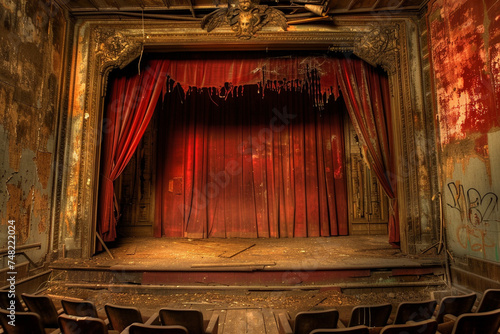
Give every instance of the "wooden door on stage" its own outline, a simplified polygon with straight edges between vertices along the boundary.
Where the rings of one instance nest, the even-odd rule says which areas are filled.
[[[119,236],[132,237],[149,237],[153,235],[153,228],[155,201],[154,183],[155,179],[155,163],[156,149],[155,140],[157,129],[157,114],[155,114],[151,120],[145,133],[133,156],[124,171],[115,182],[116,205],[120,208],[120,213],[119,222],[117,226],[117,232]]]
[[[360,145],[357,135],[351,122],[346,116],[345,127],[347,166],[348,194],[349,202],[349,231],[351,235],[365,235],[388,234],[388,200],[376,176],[370,169]]]

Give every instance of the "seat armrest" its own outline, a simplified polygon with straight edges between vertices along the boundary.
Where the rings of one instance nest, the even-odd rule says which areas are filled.
[[[129,334],[129,327],[132,325],[130,325],[126,327],[120,334]]]
[[[219,319],[219,315],[214,313],[211,317],[208,325],[205,331],[206,334],[218,334],[218,327]]]
[[[293,334],[293,332],[289,322],[289,318],[286,313],[281,313],[279,314],[278,315],[278,320],[279,334]]]
[[[134,325],[135,324],[141,324],[136,322],[126,327],[120,334],[129,334],[129,330],[130,326]]]
[[[341,329],[342,328],[346,328],[346,325],[339,319],[338,318],[337,324],[337,328]]]
[[[443,318],[443,322],[447,322],[451,321],[455,322],[457,319],[458,318],[454,315],[450,314],[445,314]]]
[[[161,325],[161,323],[159,317],[159,312],[155,312],[150,318],[149,316],[148,320],[143,324],[148,325]]]

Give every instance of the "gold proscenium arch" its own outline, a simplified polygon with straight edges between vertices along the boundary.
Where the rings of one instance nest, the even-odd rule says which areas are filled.
[[[430,244],[436,236],[437,207],[431,200],[433,189],[422,184],[422,179],[437,178],[435,160],[429,158],[434,150],[433,143],[417,144],[420,138],[430,138],[429,127],[425,125],[426,119],[432,120],[432,112],[424,102],[424,85],[420,62],[419,38],[417,32],[416,23],[413,19],[370,16],[370,17],[351,19],[347,17],[335,19],[329,25],[309,25],[291,26],[286,32],[276,27],[266,27],[250,40],[243,41],[237,38],[229,28],[219,28],[209,33],[202,30],[197,23],[168,23],[146,22],[143,30],[141,21],[91,21],[76,23],[71,71],[71,77],[66,88],[69,98],[59,135],[64,139],[64,157],[58,164],[57,206],[55,210],[56,224],[59,228],[59,235],[54,245],[54,253],[63,249],[72,257],[91,257],[95,244],[95,234],[101,135],[100,130],[108,75],[113,68],[122,68],[141,55],[142,50],[168,52],[178,51],[201,52],[209,50],[320,50],[338,52],[352,52],[374,66],[380,65],[388,72],[392,97],[392,111],[397,159],[398,195],[402,251],[411,254]]]

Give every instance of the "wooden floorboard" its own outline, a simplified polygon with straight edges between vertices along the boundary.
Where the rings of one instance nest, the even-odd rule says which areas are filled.
[[[246,309],[229,309],[226,313],[225,321],[224,325],[223,334],[235,333],[242,334],[246,333],[246,326],[247,328],[246,319]]]
[[[219,314],[219,326],[218,334],[278,334],[278,327],[275,318],[273,309],[248,308],[250,309],[241,308],[242,309],[215,310],[214,313]]]
[[[275,316],[273,310],[268,308],[264,308],[266,309],[262,309],[262,313],[264,321],[266,332],[266,334],[278,334],[278,328]]]
[[[249,334],[257,334],[266,333],[264,321],[263,316],[261,309],[247,309],[246,312],[246,333]]]
[[[218,313],[219,317],[218,334],[219,332],[220,334],[224,333],[224,326],[226,318],[226,314],[227,314],[226,310],[217,310],[213,311]]]

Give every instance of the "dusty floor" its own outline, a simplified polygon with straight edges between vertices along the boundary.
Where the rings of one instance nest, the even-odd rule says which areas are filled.
[[[413,266],[419,266],[423,263],[440,262],[431,254],[427,254],[416,257],[402,254],[400,250],[392,247],[387,240],[387,236],[374,235],[370,236],[348,236],[324,238],[245,239],[191,239],[169,238],[124,238],[109,247],[114,259],[106,252],[102,252],[88,260],[80,260],[64,259],[56,262],[64,265],[109,267],[122,266],[175,270],[186,270],[202,266],[208,266],[255,265],[275,269],[315,270],[322,268],[350,268],[371,267],[375,265],[381,268],[387,268]]]
[[[439,263],[439,259],[429,254],[416,257],[403,255],[399,250],[391,247],[387,241],[387,236],[361,236],[351,237],[292,239],[197,239],[133,238],[123,239],[113,245],[110,250],[114,258],[103,252],[87,260],[76,260],[66,259],[59,261],[58,265],[64,265],[90,267],[111,267],[118,266],[146,268],[184,270],[205,266],[209,267],[243,265],[260,265],[264,268],[302,270],[325,268],[379,267],[384,268],[418,266],[424,263]],[[283,290],[266,291],[246,290],[205,290],[182,291],[166,289],[154,294],[140,293],[111,292],[105,289],[97,290],[63,287],[54,285],[45,292],[57,300],[66,296],[94,301],[100,309],[107,303],[137,306],[148,316],[162,307],[182,307],[195,308],[208,312],[215,310],[242,309],[264,309],[287,310],[292,316],[298,312],[314,309],[336,308],[340,311],[341,319],[348,319],[352,307],[361,304],[377,304],[389,302],[393,304],[395,313],[397,304],[403,301],[413,301],[431,299],[432,288],[424,288],[354,294],[344,294],[337,290],[324,290],[320,289],[287,291]]]
[[[344,294],[335,290],[328,290],[324,291],[316,290],[304,291],[300,290],[288,291],[246,291],[242,290],[228,291],[212,291],[179,293],[174,291],[165,291],[160,294],[136,294],[113,292],[106,290],[91,290],[71,288],[63,288],[54,286],[45,291],[56,301],[64,297],[80,298],[94,301],[98,309],[102,309],[106,303],[139,307],[143,314],[149,316],[162,307],[193,308],[208,312],[216,310],[263,308],[270,308],[276,310],[287,310],[293,317],[297,312],[310,310],[335,308],[339,310],[341,319],[348,319],[353,306],[364,304],[374,305],[388,302],[393,304],[393,314],[399,302],[431,299],[431,289],[409,289],[403,292],[375,292],[352,295]]]

